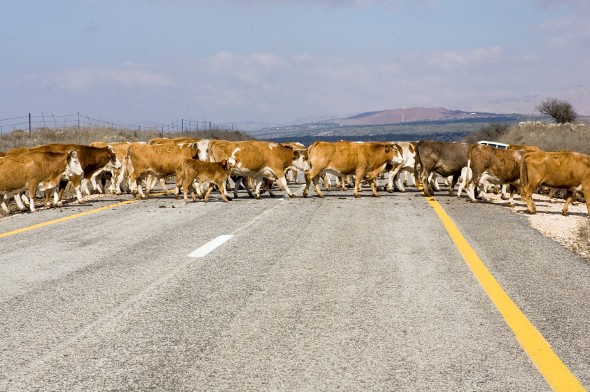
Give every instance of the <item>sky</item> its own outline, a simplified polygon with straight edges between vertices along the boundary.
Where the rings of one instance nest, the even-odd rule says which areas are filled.
[[[287,124],[328,117],[343,117],[364,112],[407,107],[442,107],[454,110],[538,114],[535,107],[549,97],[568,101],[578,114],[590,116],[590,0],[192,0],[4,0],[0,17],[0,120],[31,114],[69,115],[75,112],[117,124],[166,123],[180,118],[211,121],[218,124],[252,122]]]

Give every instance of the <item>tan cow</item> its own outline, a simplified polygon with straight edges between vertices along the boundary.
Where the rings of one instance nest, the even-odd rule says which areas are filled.
[[[510,186],[510,194],[506,195],[503,191],[502,199],[508,199],[511,206],[513,205],[513,196],[518,190],[518,185],[520,178],[520,165],[525,152],[521,150],[504,150],[481,144],[473,144],[470,148],[468,154],[468,162],[467,169],[469,173],[463,182],[462,186],[466,186],[467,194],[472,201],[476,202],[475,191],[475,187],[478,187],[480,195],[484,201],[489,201],[485,191],[485,186],[486,182],[498,185],[506,185]]]
[[[73,175],[69,178],[63,178],[59,190],[60,201],[68,181],[71,181],[76,192],[77,199],[80,204],[84,204],[81,191],[83,184],[88,194],[87,184],[94,173],[100,170],[109,170],[121,168],[121,163],[117,158],[116,154],[113,148],[109,144],[105,147],[96,147],[78,144],[46,144],[34,147],[15,149],[8,151],[7,155],[16,155],[25,152],[31,152],[35,151],[44,152],[57,152],[66,153],[72,150],[76,151],[84,173],[83,177],[77,175]]]
[[[6,213],[10,212],[6,204],[8,197],[27,190],[30,198],[29,207],[31,212],[36,211],[34,199],[39,186],[49,195],[50,190],[54,190],[54,204],[57,204],[57,194],[55,190],[59,184],[60,178],[64,175],[69,176],[73,175],[82,176],[83,171],[75,149],[65,153],[53,152],[24,152],[18,155],[11,155],[0,158],[0,193],[2,197],[1,207]],[[26,209],[19,198],[15,197],[20,210]],[[49,202],[45,203],[49,208]]]
[[[181,147],[173,144],[159,145],[153,145],[134,143],[129,148],[127,158],[126,156],[129,179],[130,189],[132,193],[137,194],[142,198],[147,198],[150,191],[149,187],[144,194],[142,187],[138,185],[138,180],[143,179],[150,175],[158,179],[163,179],[168,176],[174,175],[178,177],[182,175],[182,165],[185,160],[198,157],[198,149],[195,143]],[[171,194],[164,184],[163,190],[167,195]],[[179,190],[177,186],[175,190],[175,195],[179,196]]]
[[[285,176],[286,171],[293,167],[300,170],[307,170],[309,167],[307,163],[307,152],[277,143],[258,141],[237,141],[211,140],[209,146],[210,159],[217,162],[234,157],[236,164],[230,172],[234,175],[254,178],[255,184],[254,197],[260,199],[260,190],[265,178],[278,182],[279,186],[291,197],[295,195],[289,189]],[[238,197],[237,193],[241,179],[234,185],[234,197]]]
[[[208,187],[204,195],[204,201],[207,202],[210,194],[216,184],[225,203],[232,199],[227,196],[224,184],[231,169],[235,164],[235,160],[230,159],[219,162],[213,162],[201,161],[197,159],[191,159],[183,161],[182,177],[177,177],[177,187],[182,186],[184,200],[188,205],[188,198],[187,194],[190,186],[197,182],[195,186],[198,195],[201,197],[200,184],[208,183]],[[195,192],[191,193],[193,201],[196,201]]]
[[[541,185],[545,185],[553,188],[564,189],[567,191],[566,198],[562,213],[565,217],[569,214],[568,207],[572,200],[573,192],[581,192],[584,197],[588,212],[590,212],[590,156],[581,153],[569,151],[549,152],[529,152],[524,155],[521,166],[521,197],[526,202],[529,213],[536,214],[536,208],[532,196],[533,192]]]
[[[345,141],[333,142],[316,141],[308,149],[310,169],[305,174],[306,184],[303,196],[308,197],[312,180],[316,194],[320,197],[325,197],[319,186],[319,176],[325,172],[334,174],[338,176],[355,175],[354,197],[360,197],[359,193],[360,183],[363,179],[367,180],[375,197],[379,196],[377,189],[376,178],[389,165],[399,165],[402,160],[402,148],[395,143],[381,142],[368,142],[362,143]]]
[[[178,145],[183,144],[189,144],[198,142],[201,139],[186,137],[179,137],[177,138],[153,138],[149,140],[147,144],[151,145],[160,144],[174,144]]]
[[[522,145],[510,144],[509,146],[508,144],[507,150],[520,150],[525,152],[529,152],[540,151],[542,150],[538,147],[533,145]]]

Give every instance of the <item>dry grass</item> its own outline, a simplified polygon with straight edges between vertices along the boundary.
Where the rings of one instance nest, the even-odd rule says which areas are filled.
[[[505,134],[501,136],[499,141],[510,144],[518,144],[535,145],[545,151],[573,150],[590,155],[590,124],[586,123],[566,124],[544,124],[537,122],[526,122],[510,128]]]
[[[208,138],[212,138],[228,140],[248,140],[252,138],[249,135],[240,131],[216,130],[198,131],[179,133],[163,133],[159,131],[119,130],[115,130],[110,128],[90,127],[79,128],[74,127],[56,129],[40,128],[33,130],[29,136],[28,131],[16,130],[0,136],[0,151],[7,151],[13,148],[28,147],[51,143],[68,143],[89,144],[97,141],[118,142],[122,141],[135,142],[146,142],[151,139],[157,137],[191,137],[203,139]]]

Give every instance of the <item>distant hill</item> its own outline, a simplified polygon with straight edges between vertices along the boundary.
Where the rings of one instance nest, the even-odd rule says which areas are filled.
[[[435,108],[414,107],[410,108],[402,108],[379,111],[362,113],[350,117],[339,119],[335,119],[334,122],[340,125],[346,125],[350,126],[361,125],[373,125],[396,124],[408,122],[454,120],[476,118],[487,118],[492,117],[496,114],[490,113],[468,112],[457,110],[451,110],[443,108]]]
[[[515,114],[503,114],[476,112],[467,112],[442,108],[403,108],[379,111],[366,112],[348,117],[284,126],[275,126],[247,132],[253,137],[261,140],[286,141],[298,141],[308,145],[317,140],[331,141],[344,140],[375,141],[379,140],[404,141],[425,139],[455,141],[459,141],[468,135],[491,123],[499,123],[512,124],[531,119],[531,115]]]

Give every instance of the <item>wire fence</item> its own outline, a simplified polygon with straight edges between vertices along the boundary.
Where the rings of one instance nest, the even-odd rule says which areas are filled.
[[[27,115],[8,118],[0,118],[0,135],[9,133],[15,131],[27,131],[30,133],[35,130],[42,129],[56,129],[75,128],[79,129],[88,128],[102,128],[118,130],[159,131],[163,133],[177,133],[213,130],[223,130],[234,131],[234,125],[219,125],[205,120],[199,121],[187,119],[176,120],[166,124],[150,123],[120,124],[113,122],[97,119],[77,112],[76,114],[62,115],[54,115],[53,113],[36,115],[30,113]]]

